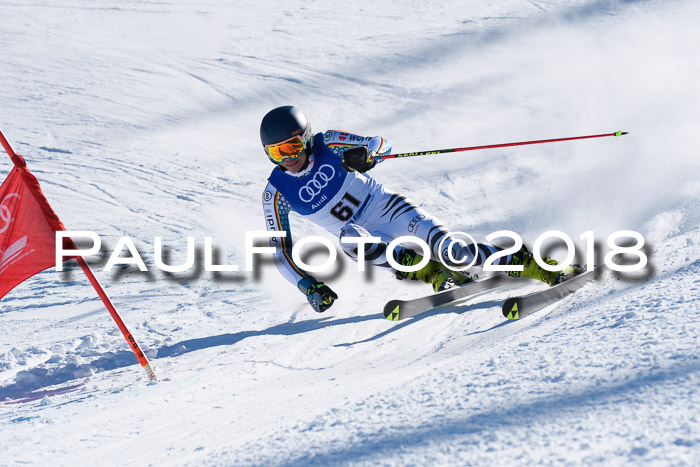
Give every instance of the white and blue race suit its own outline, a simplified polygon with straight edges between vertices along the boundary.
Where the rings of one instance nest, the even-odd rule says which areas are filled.
[[[263,206],[268,231],[286,231],[286,237],[272,237],[269,244],[275,248],[274,261],[283,276],[294,285],[310,276],[292,260],[292,239],[288,213],[293,211],[303,216],[337,236],[373,236],[381,238],[384,243],[377,245],[366,245],[365,260],[377,266],[392,269],[386,259],[386,243],[401,236],[416,236],[430,246],[433,259],[448,258],[447,249],[460,247],[452,252],[452,258],[471,260],[474,254],[474,249],[461,248],[459,244],[441,241],[450,233],[439,221],[404,197],[385,189],[382,184],[366,173],[348,172],[341,165],[343,151],[351,147],[366,146],[377,155],[389,154],[391,145],[382,136],[366,137],[335,130],[330,130],[314,136],[309,162],[303,171],[296,173],[285,171],[279,166],[273,169],[263,194]],[[478,264],[498,249],[490,245],[478,244]],[[341,243],[341,247],[352,259],[357,259],[357,245]]]

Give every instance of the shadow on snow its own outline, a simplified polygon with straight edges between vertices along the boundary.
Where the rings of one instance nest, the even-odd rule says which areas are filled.
[[[90,362],[79,365],[72,363],[56,368],[35,368],[18,372],[14,383],[0,388],[0,401],[26,402],[71,391],[80,386],[75,384],[75,380],[83,380],[96,372],[118,369],[138,363],[130,349],[116,352],[109,352]],[[382,315],[368,315],[335,319],[331,316],[296,322],[288,322],[276,325],[266,329],[253,331],[243,331],[186,340],[158,348],[155,358],[175,357],[191,352],[221,346],[231,346],[245,339],[260,336],[285,336],[300,335],[329,327],[384,319]],[[489,301],[468,306],[444,306],[409,319],[391,327],[367,339],[350,343],[336,344],[336,346],[350,346],[380,339],[409,325],[431,316],[448,313],[461,313],[491,308],[498,305],[499,301]],[[477,331],[475,333],[486,332],[509,323],[502,322],[489,329]],[[55,387],[73,382],[69,386]]]
[[[410,440],[410,449],[416,452],[431,445],[442,444],[449,450],[471,445],[475,449],[483,449],[484,433],[510,432],[532,428],[566,417],[586,420],[598,408],[613,408],[620,405],[634,406],[644,403],[650,392],[662,392],[664,385],[671,385],[687,379],[696,379],[700,370],[700,359],[691,357],[693,361],[679,362],[666,368],[644,369],[624,380],[602,384],[598,383],[557,395],[541,397],[532,400],[528,394],[514,394],[510,404],[506,407],[494,407],[478,412],[457,413],[449,412],[443,417],[424,420],[420,423],[408,426],[403,422],[394,423],[390,420],[375,433],[347,433],[348,442],[343,447],[337,447],[337,440],[330,439],[327,446],[304,446],[304,453],[300,455],[291,454],[287,459],[276,458],[275,465],[328,465],[367,462],[378,458],[389,459],[407,449],[407,440]],[[700,445],[700,440],[678,438],[674,443],[678,445]]]

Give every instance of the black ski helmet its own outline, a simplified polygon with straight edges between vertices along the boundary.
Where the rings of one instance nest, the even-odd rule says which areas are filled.
[[[282,142],[295,136],[299,136],[303,138],[307,151],[311,148],[312,132],[307,117],[294,106],[282,106],[269,111],[263,118],[260,127],[260,137],[262,145],[265,146]]]

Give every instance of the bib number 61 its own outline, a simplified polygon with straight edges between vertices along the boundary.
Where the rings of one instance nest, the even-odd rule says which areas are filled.
[[[342,221],[346,222],[352,218],[355,213],[355,209],[360,206],[360,201],[348,193],[345,193],[340,202],[331,208],[330,212],[333,216]]]

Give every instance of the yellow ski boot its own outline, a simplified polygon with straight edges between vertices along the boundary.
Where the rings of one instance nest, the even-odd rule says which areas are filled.
[[[430,260],[428,264],[419,270],[412,272],[406,272],[396,271],[396,276],[400,279],[421,280],[427,284],[431,284],[435,292],[442,291],[455,286],[464,284],[473,281],[472,277],[467,273],[459,271],[452,271],[439,262]],[[404,266],[412,266],[421,262],[423,258],[414,251],[409,249],[406,249],[399,253],[397,262]]]
[[[523,265],[523,271],[509,271],[508,275],[515,277],[529,278],[538,280],[553,286],[581,273],[585,270],[578,265],[569,265],[562,271],[548,271],[540,267],[534,259],[533,255],[523,246],[520,250],[512,256],[510,265]],[[543,257],[544,262],[549,265],[557,265],[558,261],[548,257]]]

